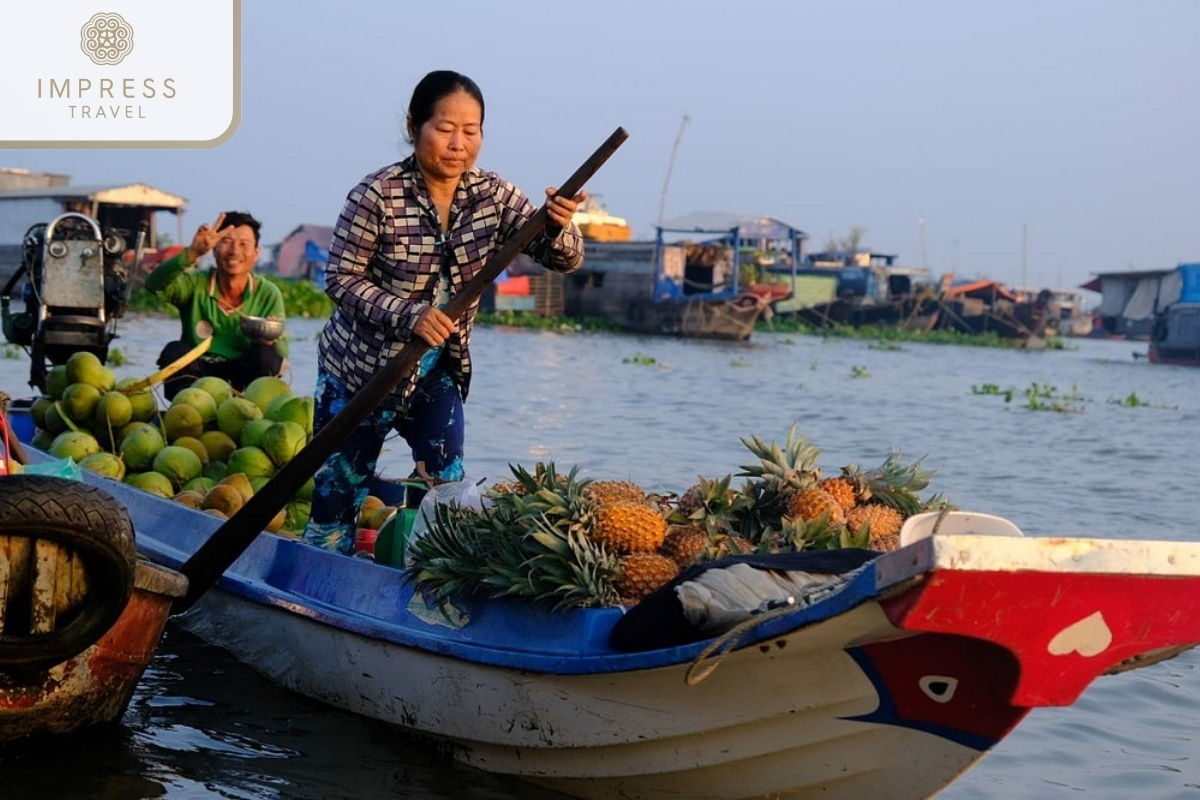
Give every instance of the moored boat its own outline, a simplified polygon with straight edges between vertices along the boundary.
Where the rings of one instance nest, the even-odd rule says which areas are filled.
[[[769,217],[746,218],[728,214],[694,214],[657,226],[654,240],[632,240],[628,234],[614,235],[611,223],[600,229],[603,237],[586,239],[584,267],[564,280],[565,312],[571,316],[602,316],[627,331],[698,338],[747,340],[761,317],[770,310],[771,297],[755,291],[741,277],[751,253],[760,252],[762,257],[789,261],[798,257],[804,233]]]
[[[1176,269],[1175,274],[1178,287],[1178,297],[1168,303],[1154,315],[1147,355],[1151,363],[1191,366],[1200,366],[1200,264],[1181,264]]]
[[[630,610],[610,607],[556,611],[521,600],[457,598],[443,605],[428,603],[406,571],[337,554],[279,536],[260,534],[219,581],[176,621],[288,689],[444,742],[459,761],[582,797],[926,797],[947,784],[1006,736],[1033,707],[1070,704],[1099,676],[1152,663],[1200,643],[1200,545],[1174,542],[1021,537],[1012,525],[985,515],[953,513],[911,517],[896,552],[834,551],[786,558],[743,556],[714,563]],[[172,568],[182,564],[205,543],[223,521],[97,475],[85,476],[127,505],[143,556]],[[790,581],[744,601],[732,626],[702,628],[671,610],[680,586],[707,587],[747,569]]]

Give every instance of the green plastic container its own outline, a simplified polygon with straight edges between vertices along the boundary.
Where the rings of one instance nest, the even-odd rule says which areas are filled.
[[[400,508],[384,524],[379,530],[374,549],[374,557],[376,562],[402,568],[404,564],[406,545],[412,530],[418,509]]]

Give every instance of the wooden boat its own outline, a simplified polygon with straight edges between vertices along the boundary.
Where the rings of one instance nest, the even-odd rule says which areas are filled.
[[[1016,340],[1028,346],[1042,344],[1047,331],[1051,293],[1047,290],[1030,299],[1023,299],[999,282],[985,279],[945,285],[939,299],[940,311],[936,329],[950,330],[969,335],[993,333],[1004,339]]]
[[[123,508],[106,492],[67,479],[32,475],[9,475],[0,481],[0,746],[76,733],[117,722],[126,710],[136,686],[156,650],[173,601],[185,594],[188,582],[181,574],[133,556],[133,529]]]
[[[911,518],[896,552],[828,551],[850,558],[850,569],[799,569],[794,561],[734,557],[689,580],[767,566],[788,578],[819,577],[811,591],[760,593],[732,627],[697,631],[670,611],[672,591],[634,607],[555,611],[513,600],[463,600],[431,607],[400,569],[315,548],[285,537],[260,533],[208,593],[175,620],[285,687],[328,704],[439,740],[460,762],[585,798],[926,797],[949,783],[1001,740],[1035,707],[1071,704],[1099,676],[1147,665],[1200,643],[1200,544],[1157,541],[1022,537],[1004,520],[957,512],[944,519]],[[157,563],[176,568],[207,541],[222,520],[90,473],[85,479],[121,499],[134,522],[139,552]]]

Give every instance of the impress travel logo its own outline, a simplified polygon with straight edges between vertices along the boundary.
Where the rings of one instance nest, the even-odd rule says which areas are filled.
[[[54,13],[49,15],[29,4],[0,3],[0,29],[7,33],[0,61],[0,148],[213,148],[231,139],[240,122],[241,47],[240,0],[120,0],[99,8],[96,0],[56,0]]]
[[[81,49],[97,65],[119,64],[133,49],[133,28],[117,13],[96,13],[83,27],[81,33]]]

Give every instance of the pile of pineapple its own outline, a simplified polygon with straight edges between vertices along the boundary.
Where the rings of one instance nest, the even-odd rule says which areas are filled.
[[[717,480],[703,477],[680,496],[651,494],[629,481],[582,479],[576,467],[564,475],[551,463],[538,463],[532,470],[510,465],[514,479],[491,485],[481,510],[449,503],[439,505],[427,531],[410,544],[410,566],[420,588],[438,599],[470,594],[521,597],[562,608],[634,604],[694,564],[736,554],[790,552],[851,547],[888,551],[898,548],[901,524],[911,515],[949,506],[940,494],[923,500],[918,493],[927,488],[931,472],[922,469],[920,460],[906,463],[895,450],[875,469],[844,466],[836,476],[823,476],[817,462],[822,452],[792,427],[783,446],[754,437],[740,440],[759,461],[742,467],[737,476],[745,479],[740,488],[733,488],[733,473]]]

